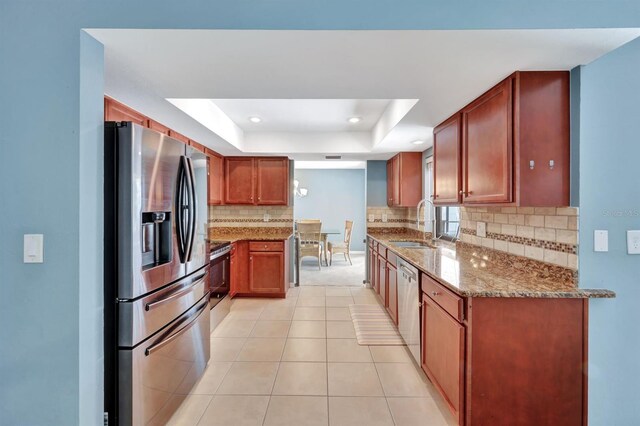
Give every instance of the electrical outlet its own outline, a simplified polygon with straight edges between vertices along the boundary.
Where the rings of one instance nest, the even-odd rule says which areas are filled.
[[[608,252],[608,230],[594,230],[594,252]]]
[[[369,214],[368,217],[368,221],[370,222],[374,222],[375,218],[374,214]]]
[[[263,217],[263,221],[265,222],[269,222],[270,220],[270,215],[268,213],[264,213]]]
[[[477,226],[476,233],[478,237],[482,237],[485,238],[486,236],[486,223],[484,222],[477,222]]]
[[[388,218],[386,213],[383,213],[382,216],[382,222],[386,223]]]
[[[628,254],[640,254],[640,230],[627,230],[627,238]]]

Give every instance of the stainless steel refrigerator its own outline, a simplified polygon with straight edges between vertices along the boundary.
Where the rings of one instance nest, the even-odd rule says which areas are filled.
[[[110,425],[164,425],[175,411],[203,372],[209,359],[210,341],[207,228],[207,162],[204,154],[168,136],[129,122],[106,122],[105,127],[105,255],[104,271],[105,319],[105,411]]]

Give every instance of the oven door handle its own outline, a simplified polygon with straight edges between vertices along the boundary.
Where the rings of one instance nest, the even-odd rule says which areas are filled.
[[[149,311],[154,308],[164,304],[170,301],[180,297],[188,293],[199,283],[204,279],[208,272],[205,273],[195,278],[189,286],[181,289],[171,294],[167,297],[147,303],[145,306],[145,311]]]
[[[189,322],[173,334],[157,343],[149,347],[145,351],[145,356],[149,356],[154,352],[160,349],[174,340],[196,324],[199,318],[208,306],[208,297],[205,297],[205,299],[201,306],[199,307],[197,312]]]
[[[211,255],[210,257],[210,261],[216,260],[217,259],[227,254],[231,251],[231,246],[226,247],[228,248],[223,249],[219,252]]]

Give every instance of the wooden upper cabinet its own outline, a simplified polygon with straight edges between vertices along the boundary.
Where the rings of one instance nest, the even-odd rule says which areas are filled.
[[[104,102],[104,111],[105,121],[130,121],[145,127],[148,127],[148,118],[145,116],[130,108],[125,105],[110,98],[105,97]]]
[[[387,205],[392,208],[393,204],[394,182],[393,158],[392,160],[387,161],[386,167],[387,173]]]
[[[532,71],[515,73],[492,88],[434,130],[434,200],[436,204],[503,205],[530,207],[552,207],[568,206],[570,201],[570,112],[569,71]],[[460,176],[458,191],[462,193],[461,199],[454,199],[455,176]],[[455,151],[456,128],[460,129],[461,153]],[[460,117],[461,125],[455,126],[456,117]]]
[[[287,205],[289,196],[289,160],[285,157],[225,157],[225,172],[224,176],[225,196],[225,204],[279,205]]]
[[[254,204],[254,189],[255,185],[254,172],[254,159],[251,157],[226,157],[224,161],[225,204]]]
[[[422,185],[422,152],[401,152],[387,162],[387,197],[389,206],[402,207],[409,207],[416,206],[419,201],[423,198]]]
[[[288,158],[257,158],[255,161],[257,182],[256,187],[257,204],[266,205],[287,205],[289,193],[289,162]]]
[[[568,71],[550,71],[548,72],[517,72],[514,77],[516,99],[517,103],[514,109],[514,124],[516,141],[515,174],[516,183],[515,200],[519,206],[568,206],[570,202],[570,79]]]
[[[189,139],[185,136],[175,131],[170,129],[169,132],[169,136],[186,144],[190,143],[189,142]]]
[[[167,127],[153,120],[149,119],[149,123],[148,127],[151,129],[169,136],[170,131],[171,130]]]
[[[209,178],[208,191],[208,205],[218,205],[223,204],[224,182],[224,161],[223,157],[211,150],[207,149],[206,150],[208,165],[208,174]]]
[[[440,205],[455,204],[460,203],[461,199],[461,170],[460,163],[461,159],[460,155],[461,151],[461,114],[456,114],[434,129],[434,146],[433,150],[434,164],[433,172],[434,174],[434,187],[433,202]]]
[[[512,79],[508,78],[480,97],[462,110],[463,130],[463,152],[462,161],[463,179],[462,200],[464,204],[479,203],[510,203],[513,199],[513,183],[512,162],[513,142]]]

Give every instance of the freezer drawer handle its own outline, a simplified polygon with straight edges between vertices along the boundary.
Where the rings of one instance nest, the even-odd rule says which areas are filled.
[[[193,288],[195,286],[203,280],[207,273],[205,273],[194,279],[191,284],[187,287],[177,291],[175,293],[171,294],[167,297],[151,302],[147,303],[145,306],[145,311],[149,311],[152,309],[165,303],[180,297],[190,292]]]
[[[208,297],[206,297],[202,305],[198,310],[198,312],[191,321],[189,321],[186,325],[176,332],[167,338],[151,346],[145,350],[145,356],[149,356],[155,351],[160,349],[177,338],[193,326],[195,325],[198,319],[208,306]]]

